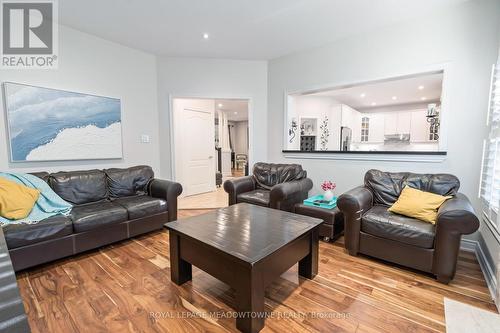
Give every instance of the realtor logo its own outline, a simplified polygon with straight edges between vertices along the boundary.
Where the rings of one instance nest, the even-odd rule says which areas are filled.
[[[1,68],[57,68],[57,45],[56,2],[52,0],[39,1],[1,0],[2,34],[2,57]]]

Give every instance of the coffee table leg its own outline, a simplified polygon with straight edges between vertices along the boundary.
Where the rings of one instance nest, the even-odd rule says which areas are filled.
[[[171,280],[178,285],[181,285],[186,282],[192,280],[192,265],[188,262],[180,258],[180,237],[176,232],[169,231],[170,253],[170,258]]]
[[[245,281],[241,281],[241,285],[236,288],[237,311],[239,316],[236,320],[236,326],[239,331],[246,333],[255,333],[260,331],[264,326],[265,321],[264,300],[264,288],[261,274],[256,273],[250,273],[249,280]]]
[[[320,229],[316,228],[311,231],[310,238],[310,251],[308,255],[299,261],[299,275],[309,279],[313,279],[317,275],[318,271],[318,259],[319,237],[319,230]]]

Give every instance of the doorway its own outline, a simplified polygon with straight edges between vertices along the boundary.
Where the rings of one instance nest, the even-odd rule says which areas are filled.
[[[223,207],[227,205],[227,195],[221,186],[226,179],[240,177],[248,174],[249,152],[249,101],[245,99],[172,98],[173,130],[173,155],[174,177],[176,181],[181,183],[184,189],[179,202],[179,209],[199,209]]]
[[[218,171],[223,174],[224,179],[241,177],[248,174],[249,136],[248,113],[248,100],[224,100],[220,99],[216,101],[215,127],[216,125],[216,146],[220,152],[218,158]]]

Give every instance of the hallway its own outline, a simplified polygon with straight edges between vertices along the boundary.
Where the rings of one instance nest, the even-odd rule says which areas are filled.
[[[221,187],[217,187],[216,191],[201,194],[190,196],[182,197],[178,199],[178,209],[190,210],[193,209],[210,209],[217,208],[226,207],[228,203],[228,197],[222,186]],[[232,178],[244,177],[244,170],[242,169],[238,170],[236,169],[232,169]],[[224,180],[231,178],[225,178]]]

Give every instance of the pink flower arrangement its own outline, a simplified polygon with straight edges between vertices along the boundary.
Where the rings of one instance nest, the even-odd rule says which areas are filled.
[[[325,191],[329,190],[333,191],[336,187],[336,184],[330,181],[324,181],[321,185],[322,190]]]

